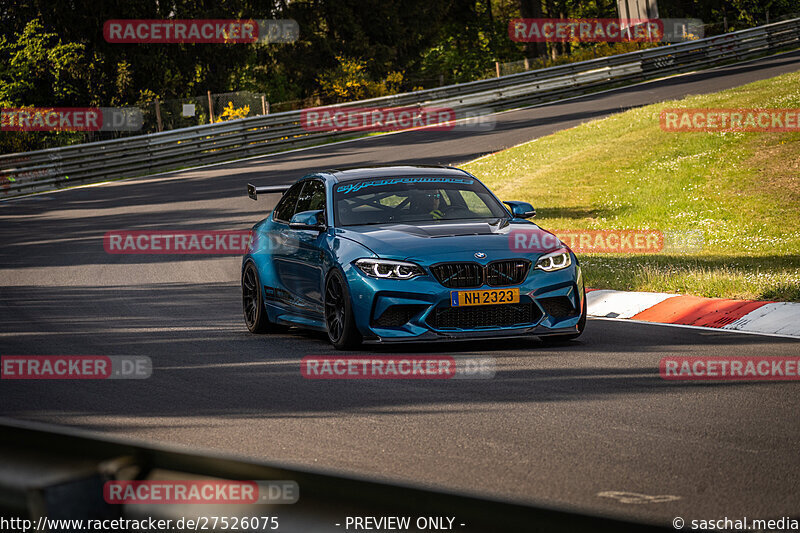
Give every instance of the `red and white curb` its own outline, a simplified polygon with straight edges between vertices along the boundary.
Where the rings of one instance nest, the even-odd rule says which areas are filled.
[[[800,338],[800,303],[737,300],[699,297],[664,293],[632,292],[609,290],[592,290],[587,292],[588,315],[596,317],[627,319],[658,323],[722,329],[726,330],[794,337]]]

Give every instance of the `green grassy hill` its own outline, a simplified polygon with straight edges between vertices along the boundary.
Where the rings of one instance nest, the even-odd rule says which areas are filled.
[[[463,167],[485,181],[501,198],[529,201],[538,209],[537,224],[551,230],[650,228],[667,233],[702,232],[704,243],[703,249],[681,254],[633,255],[593,254],[581,255],[589,287],[672,292],[703,296],[800,301],[800,133],[747,133],[665,132],[660,128],[659,114],[663,108],[800,108],[800,73],[792,73],[721,92],[651,105],[581,125],[468,163]]]

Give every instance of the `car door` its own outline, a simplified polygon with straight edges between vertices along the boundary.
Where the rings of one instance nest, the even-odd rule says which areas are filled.
[[[303,186],[291,214],[285,224],[281,221],[279,236],[280,245],[275,248],[274,259],[277,277],[281,286],[285,303],[297,313],[317,318],[322,316],[322,268],[324,253],[321,246],[324,242],[324,233],[316,230],[290,228],[288,223],[293,215],[300,212],[320,209],[325,211],[325,186],[322,180],[313,178],[301,182]],[[287,214],[281,213],[283,219]]]
[[[296,205],[305,182],[298,182],[289,188],[283,195],[273,211],[270,223],[267,227],[267,236],[269,241],[270,265],[271,275],[265,277],[265,298],[269,303],[293,312],[294,307],[285,283],[284,274],[287,270],[285,264],[287,256],[291,255],[291,235],[288,224],[295,211]]]

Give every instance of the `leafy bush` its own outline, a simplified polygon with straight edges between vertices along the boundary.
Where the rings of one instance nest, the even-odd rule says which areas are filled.
[[[229,101],[227,106],[223,110],[219,117],[214,121],[218,123],[225,121],[238,119],[245,118],[249,115],[250,111],[250,106],[246,105],[240,108],[235,108],[232,101]]]
[[[398,93],[403,80],[403,73],[395,71],[391,72],[382,80],[378,81],[371,80],[366,69],[367,65],[365,61],[337,55],[338,66],[323,72],[317,79],[322,94],[333,99],[338,102],[348,101],[389,95]]]

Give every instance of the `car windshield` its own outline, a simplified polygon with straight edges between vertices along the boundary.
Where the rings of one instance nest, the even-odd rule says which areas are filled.
[[[371,224],[406,223],[413,224],[459,220],[504,218],[509,216],[507,211],[479,181],[469,177],[415,177],[372,178],[339,183],[334,188],[335,215],[337,226],[349,226]]]

